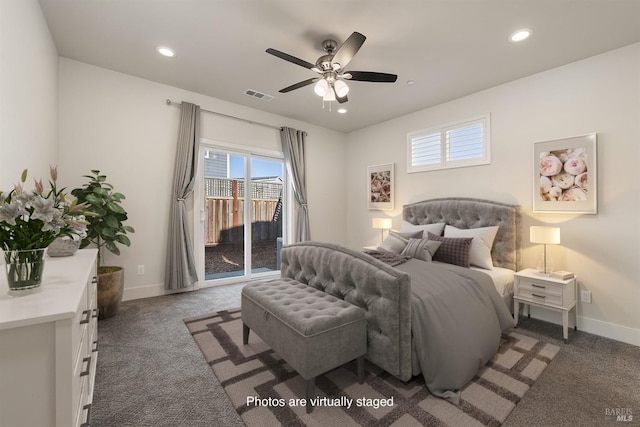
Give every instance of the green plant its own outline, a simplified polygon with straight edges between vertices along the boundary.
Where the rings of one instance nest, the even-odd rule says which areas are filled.
[[[87,235],[83,240],[80,247],[83,248],[93,243],[98,249],[98,266],[100,266],[102,248],[106,248],[110,252],[116,255],[120,254],[118,243],[129,247],[131,243],[126,233],[134,233],[133,227],[122,224],[128,219],[127,213],[120,203],[126,197],[122,194],[113,191],[113,186],[106,182],[106,175],[102,175],[99,170],[92,170],[92,175],[84,175],[90,181],[82,187],[72,190],[71,194],[77,198],[79,203],[87,203],[87,209],[94,213],[86,216],[87,226]]]

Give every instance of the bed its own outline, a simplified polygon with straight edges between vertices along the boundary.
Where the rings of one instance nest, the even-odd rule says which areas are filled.
[[[438,223],[444,223],[462,229],[470,229],[493,226],[499,226],[490,254],[494,265],[492,270],[470,266],[471,269],[480,271],[491,276],[498,292],[503,298],[508,308],[513,311],[513,289],[514,275],[520,266],[520,210],[518,206],[481,199],[469,198],[439,198],[414,203],[403,206],[403,221],[415,225],[424,225]]]
[[[502,331],[513,326],[513,319],[491,276],[479,270],[444,263],[428,262],[411,258],[401,264],[393,266],[362,252],[327,243],[303,242],[282,248],[282,277],[289,277],[363,308],[367,319],[367,359],[401,380],[405,381],[416,375],[422,374],[431,393],[454,403],[458,402],[460,390],[498,350]],[[518,246],[519,207],[484,200],[465,198],[444,198],[424,201],[404,206],[403,221],[415,226],[441,223],[464,230],[498,226],[491,252],[491,262],[498,268],[515,271],[519,262]]]

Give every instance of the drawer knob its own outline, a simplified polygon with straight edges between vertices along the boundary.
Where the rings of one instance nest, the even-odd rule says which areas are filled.
[[[85,422],[80,425],[80,427],[89,427],[90,425],[90,419],[91,403],[88,404],[83,406],[83,410],[86,410],[86,415]]]
[[[91,283],[94,284],[98,283],[98,278],[97,276],[93,276],[92,281]]]
[[[84,310],[82,313],[83,317],[80,321],[79,323],[82,324],[87,324],[90,322],[91,310]]]
[[[86,356],[88,357],[83,358],[83,363],[86,363],[86,370],[85,370],[80,373],[80,377],[81,377],[89,375],[91,363],[91,356]]]

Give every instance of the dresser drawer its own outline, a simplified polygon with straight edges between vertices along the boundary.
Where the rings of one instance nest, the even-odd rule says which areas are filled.
[[[85,354],[77,362],[74,367],[72,382],[71,399],[74,410],[74,420],[81,416],[82,409],[87,399],[86,397],[89,385],[89,382],[92,375],[92,369],[95,369],[95,364],[92,363],[93,356]]]
[[[85,335],[91,319],[91,311],[88,304],[87,297],[88,290],[86,285],[83,290],[80,304],[75,314],[71,324],[72,354],[77,356],[82,352],[80,348],[83,340],[86,340]]]

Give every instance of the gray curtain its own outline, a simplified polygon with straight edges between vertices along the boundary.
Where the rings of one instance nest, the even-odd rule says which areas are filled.
[[[304,148],[305,142],[306,132],[285,127],[280,130],[281,141],[283,149],[285,165],[289,176],[291,178],[294,195],[299,206],[296,227],[296,233],[294,237],[294,242],[310,240],[309,221],[305,174]]]
[[[169,227],[169,236],[165,277],[165,284],[167,289],[178,290],[192,286],[198,281],[196,268],[185,200],[191,195],[197,172],[198,149],[200,134],[200,107],[190,103],[182,102],[176,156],[171,203]]]

